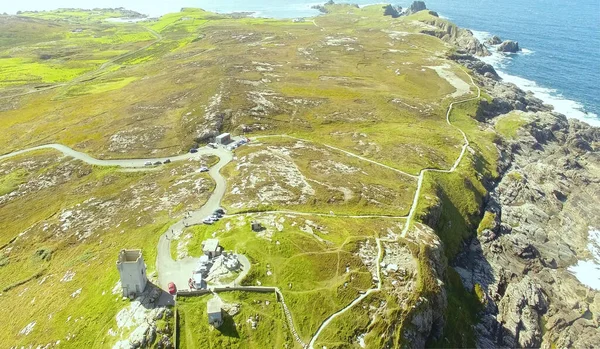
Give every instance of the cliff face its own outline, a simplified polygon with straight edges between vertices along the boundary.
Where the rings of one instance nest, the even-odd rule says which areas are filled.
[[[600,193],[600,129],[549,111],[541,102],[512,85],[479,75],[475,70],[481,83],[492,98],[491,102],[483,103],[481,119],[499,125],[508,117],[517,117],[522,126],[516,130],[513,139],[504,140],[499,145],[502,155],[500,163],[501,179],[492,185],[485,208],[488,221],[480,227],[480,234],[466,245],[463,251],[452,264],[459,273],[467,289],[483,288],[486,307],[481,322],[476,329],[479,347],[566,347],[593,348],[600,336],[600,293],[584,286],[566,269],[589,254],[587,248],[589,227],[600,227],[600,219],[597,210]],[[503,114],[512,110],[525,111],[508,116]],[[473,66],[472,60],[462,60],[468,66]]]
[[[470,54],[478,56],[488,56],[491,54],[484,45],[476,39],[471,31],[467,29],[460,28],[454,24],[446,20],[445,20],[432,15],[420,21],[432,27],[432,30],[424,30],[423,33],[437,37],[464,50]]]

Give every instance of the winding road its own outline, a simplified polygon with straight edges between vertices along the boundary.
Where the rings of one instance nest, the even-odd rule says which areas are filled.
[[[48,144],[17,151],[0,156],[0,161],[33,151],[52,149],[89,164],[99,166],[116,166],[126,169],[153,169],[154,167],[145,166],[147,162],[163,162],[168,159],[172,162],[185,161],[203,155],[211,155],[219,157],[219,162],[210,168],[209,174],[215,182],[215,189],[205,204],[198,210],[192,212],[185,218],[172,225],[159,239],[157,251],[156,267],[160,287],[166,289],[168,282],[174,282],[178,285],[186,285],[189,277],[197,264],[198,259],[189,257],[178,261],[173,260],[171,254],[171,239],[182,234],[183,230],[189,226],[201,224],[203,219],[219,207],[226,190],[226,181],[220,173],[221,169],[233,160],[233,153],[222,148],[213,149],[208,147],[200,148],[196,154],[188,153],[176,156],[145,159],[122,159],[108,160],[98,159],[60,144]],[[352,218],[382,218],[407,219],[401,236],[406,238],[416,213],[425,173],[429,172],[450,173],[455,172],[464,157],[470,143],[465,132],[450,122],[450,115],[455,105],[471,101],[480,98],[482,92],[469,74],[471,82],[477,90],[477,96],[459,101],[450,104],[446,114],[446,121],[448,125],[456,129],[462,134],[464,141],[460,154],[451,168],[447,170],[428,168],[421,170],[418,177],[386,165],[327,144],[323,145],[351,156],[389,169],[418,180],[417,188],[408,216],[364,215],[360,216],[297,212],[285,210],[253,213],[275,213],[308,216],[334,216]],[[312,348],[325,328],[336,318],[349,310],[371,294],[382,289],[381,268],[379,264],[383,256],[382,241],[390,241],[376,238],[378,250],[377,259],[377,285],[359,296],[349,304],[324,320],[312,337],[308,345],[304,344],[296,332],[292,316],[280,293],[282,304],[291,331],[298,342],[304,347]],[[244,267],[244,273],[235,280],[238,281],[248,272],[250,265],[245,257],[240,259]],[[255,138],[261,138],[284,137],[309,142],[313,142],[288,135],[256,136]],[[173,300],[163,296],[160,301],[165,305]],[[252,211],[244,214],[252,214]]]
[[[459,156],[453,165],[449,170],[431,169],[422,169],[419,174],[417,187],[411,208],[402,232],[401,237],[405,238],[409,231],[416,212],[425,173],[429,172],[450,173],[455,172],[463,158],[466,151],[470,143],[465,132],[458,127],[452,124],[450,120],[450,115],[455,105],[478,99],[481,97],[481,90],[475,83],[471,75],[465,71],[469,77],[473,86],[477,89],[477,96],[451,103],[448,108],[446,115],[446,121],[448,125],[457,129],[463,136],[464,142]],[[348,305],[330,316],[323,322],[309,342],[309,349],[314,349],[314,345],[323,330],[333,319],[349,310],[365,298],[370,294],[381,290],[381,278],[379,261],[381,261],[381,240],[377,238],[378,250],[377,268],[378,278],[378,283],[376,288],[369,289],[366,293],[361,295]]]

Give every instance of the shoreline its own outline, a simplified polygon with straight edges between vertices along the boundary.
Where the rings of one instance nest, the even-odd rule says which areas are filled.
[[[491,55],[486,57],[477,57],[483,62],[491,65],[505,83],[512,83],[524,91],[532,92],[535,97],[541,99],[544,103],[553,107],[553,111],[564,115],[569,119],[576,119],[586,123],[594,127],[600,127],[600,116],[594,113],[585,111],[585,105],[578,101],[566,98],[555,89],[551,87],[540,86],[536,81],[516,75],[509,74],[504,70],[506,63],[511,61],[513,55],[526,55],[535,54],[535,52],[521,47],[521,52],[514,54],[506,54],[496,51],[497,45],[488,45],[484,41],[494,35],[488,32],[469,29],[473,34],[474,37],[478,40],[490,51]]]

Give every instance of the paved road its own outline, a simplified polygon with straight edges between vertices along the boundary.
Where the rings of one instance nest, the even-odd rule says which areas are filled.
[[[164,162],[167,158],[174,162],[186,160],[202,155],[214,155],[220,158],[219,162],[208,171],[216,184],[215,189],[204,206],[187,217],[171,226],[159,239],[158,251],[156,266],[159,277],[159,286],[165,289],[169,282],[174,282],[182,288],[186,288],[188,280],[199,260],[191,257],[176,261],[171,258],[171,236],[180,234],[186,226],[201,224],[203,219],[219,207],[226,190],[226,182],[220,173],[221,169],[233,159],[233,154],[223,149],[202,148],[195,154],[186,154],[169,157],[146,159],[100,160],[60,144],[49,144],[14,152],[0,156],[2,160],[32,151],[44,149],[55,149],[66,155],[93,165],[104,166],[116,166],[132,169],[146,168],[145,163],[159,161]],[[481,92],[469,74],[471,82],[478,90],[477,96],[463,100],[451,103],[446,114],[446,120],[449,126],[456,128],[463,136],[464,142],[460,155],[449,170],[431,169],[422,169],[418,177],[394,168],[332,146],[324,144],[324,146],[389,169],[413,178],[418,178],[417,188],[405,226],[402,233],[402,237],[406,237],[415,214],[425,173],[430,172],[452,173],[456,170],[463,158],[469,145],[469,141],[465,132],[450,122],[450,115],[454,105],[466,102],[480,98]],[[308,345],[312,349],[322,331],[338,316],[344,313],[374,292],[381,290],[382,283],[379,263],[382,257],[381,239],[377,239],[378,250],[377,261],[378,282],[376,287],[368,290],[346,306],[326,319],[320,326]],[[283,306],[294,335],[301,345],[305,346],[296,333],[291,315],[284,301]],[[238,283],[249,270],[249,262],[243,257],[244,272],[234,281]],[[172,298],[165,294],[160,299],[160,303],[165,304],[172,303]],[[295,137],[284,135],[277,136],[262,136],[254,138],[284,137],[307,141]],[[384,218],[384,216],[347,216],[352,218],[369,217],[375,217]],[[300,214],[304,213],[285,211],[275,211],[279,213]],[[307,213],[306,215],[323,215]]]
[[[226,182],[219,171],[233,159],[233,153],[220,148],[218,149],[202,148],[207,154],[219,156],[220,161],[208,171],[210,175],[216,183],[215,189],[204,206],[197,210],[190,213],[190,216],[179,221],[173,225],[160,237],[157,251],[156,269],[159,276],[159,286],[165,289],[169,282],[173,282],[180,288],[187,288],[188,280],[191,276],[193,271],[197,265],[199,259],[190,257],[176,261],[171,258],[171,236],[180,234],[187,226],[202,224],[202,220],[213,213],[219,207],[226,190]]]
[[[52,149],[59,151],[66,155],[82,161],[92,165],[103,166],[118,166],[124,168],[146,168],[145,163],[149,161],[153,163],[157,161],[163,162],[168,159],[174,162],[192,159],[202,155],[215,155],[219,157],[225,156],[226,153],[231,158],[231,153],[223,149],[214,149],[206,147],[198,149],[198,153],[188,153],[171,157],[167,157],[143,159],[112,159],[108,160],[96,159],[85,153],[79,152],[61,144],[48,144],[34,147],[19,151],[14,152],[0,156],[0,161],[5,159],[37,150]]]
[[[140,159],[103,160],[94,158],[89,155],[59,144],[48,144],[10,153],[0,156],[0,160],[2,160],[36,150],[51,149],[59,151],[64,154],[92,165],[103,166],[117,166],[128,169],[137,169],[154,168],[145,165],[147,161],[154,162],[159,161],[164,162],[167,158],[174,162],[189,160],[204,155],[212,155],[220,158],[219,162],[208,171],[216,184],[215,189],[204,206],[197,211],[193,211],[189,217],[181,220],[172,226],[160,237],[156,265],[159,278],[159,286],[165,290],[170,281],[181,287],[186,287],[189,278],[198,260],[194,258],[187,258],[180,261],[174,261],[171,257],[170,248],[172,232],[176,234],[184,229],[186,225],[201,224],[203,219],[219,207],[221,200],[225,193],[226,187],[225,179],[220,175],[220,170],[233,159],[233,153],[222,148],[214,149],[208,147],[200,148],[196,154],[188,153],[171,157]]]

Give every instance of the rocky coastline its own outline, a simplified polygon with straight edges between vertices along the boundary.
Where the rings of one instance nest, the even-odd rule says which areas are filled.
[[[463,250],[456,259],[448,262],[460,275],[466,290],[483,289],[482,302],[486,305],[476,330],[478,348],[500,347],[547,348],[564,347],[593,348],[600,337],[600,293],[582,284],[568,271],[568,267],[589,256],[588,246],[588,229],[600,226],[600,217],[597,213],[600,195],[600,129],[557,113],[532,95],[512,84],[501,81],[493,67],[480,61],[464,50],[459,50],[451,58],[471,70],[482,88],[492,99],[481,104],[477,119],[492,127],[510,114],[518,114],[522,123],[513,139],[499,139],[497,145],[500,155],[498,180],[483,180],[489,192],[483,208],[482,221],[477,236],[465,242]]]
[[[488,98],[481,101],[476,117],[483,128],[493,129],[510,118],[518,120],[512,137],[498,137],[495,143],[498,150],[498,178],[480,178],[488,193],[481,208],[481,224],[463,244],[462,251],[447,264],[458,273],[465,289],[476,294],[483,305],[478,324],[474,328],[477,346],[481,348],[552,348],[563,347],[594,348],[600,337],[600,292],[583,284],[567,269],[590,256],[588,236],[591,228],[600,228],[600,217],[597,213],[600,196],[600,129],[558,113],[532,94],[502,80],[493,67],[477,58],[490,54],[488,47],[508,54],[520,51],[519,42],[492,37],[484,44],[478,41],[470,31],[435,16],[421,21],[431,27],[421,32],[439,38],[457,47],[448,57],[471,71],[477,83]],[[420,325],[431,326],[429,331],[418,332],[432,340],[440,340],[440,330],[434,321],[421,321]],[[432,229],[438,223],[426,221]],[[445,292],[441,289],[440,297],[445,298]],[[424,341],[411,341],[413,345]]]

